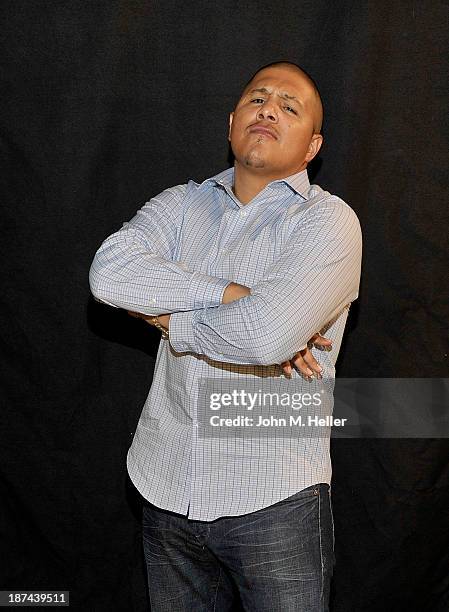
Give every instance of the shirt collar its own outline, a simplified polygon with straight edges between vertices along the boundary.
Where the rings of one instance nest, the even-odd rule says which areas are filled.
[[[281,185],[286,185],[306,200],[310,197],[308,194],[310,186],[307,169],[304,170],[282,179],[277,179],[266,186],[278,184]],[[204,181],[199,185],[202,186],[208,184],[214,184],[223,186],[227,190],[232,190],[234,178],[234,168],[231,167]]]

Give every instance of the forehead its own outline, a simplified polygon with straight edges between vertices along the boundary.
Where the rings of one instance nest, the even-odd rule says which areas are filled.
[[[251,81],[243,92],[242,97],[248,94],[255,88],[266,88],[269,90],[274,89],[281,93],[286,93],[293,96],[297,96],[304,100],[313,95],[313,89],[305,77],[297,70],[286,67],[280,67],[267,68],[259,72]]]

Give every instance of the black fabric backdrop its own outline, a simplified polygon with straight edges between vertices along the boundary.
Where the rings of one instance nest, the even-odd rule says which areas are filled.
[[[228,166],[227,120],[242,85],[258,66],[284,57],[302,64],[318,82],[325,104],[324,146],[312,169],[312,180],[348,201],[360,217],[364,233],[364,264],[360,299],[353,307],[339,366],[339,376],[392,377],[435,377],[448,376],[447,319],[447,173],[442,165],[447,152],[447,81],[445,71],[447,4],[442,2],[332,2],[321,0],[262,2],[153,2],[138,0],[75,3],[14,0],[2,2],[1,210],[3,215],[1,312],[2,386],[0,478],[1,512],[1,589],[70,589],[72,610],[142,611],[148,609],[139,528],[141,501],[126,476],[125,458],[152,376],[159,334],[123,313],[91,301],[87,271],[101,240],[121,226],[148,199],[168,186],[208,177]],[[333,440],[333,491],[337,562],[333,587],[333,612],[385,611],[445,611],[449,609],[448,440]]]

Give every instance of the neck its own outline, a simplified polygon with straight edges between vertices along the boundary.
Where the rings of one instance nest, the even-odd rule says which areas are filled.
[[[235,159],[234,168],[234,181],[233,192],[242,204],[247,204],[255,197],[272,181],[283,178],[290,175],[285,175],[280,176],[276,175],[261,174],[256,171],[247,168],[243,166]],[[306,166],[297,170],[296,172],[303,170]]]

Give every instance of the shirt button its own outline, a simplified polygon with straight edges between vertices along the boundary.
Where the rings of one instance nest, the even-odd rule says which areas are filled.
[[[151,298],[150,301],[150,303],[155,304],[156,302],[156,298]]]
[[[247,211],[242,210],[241,212],[240,210],[240,216],[242,217],[246,217],[247,215]]]

